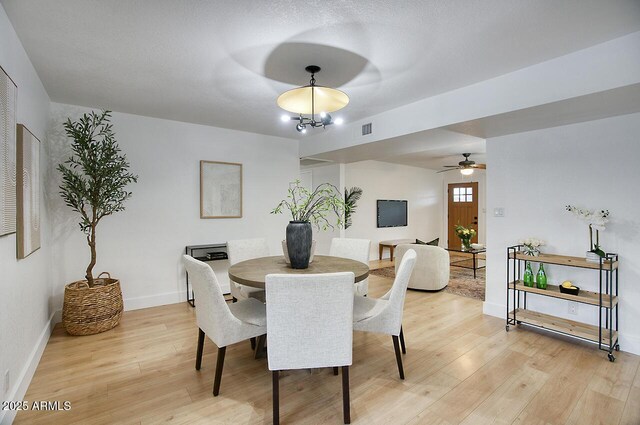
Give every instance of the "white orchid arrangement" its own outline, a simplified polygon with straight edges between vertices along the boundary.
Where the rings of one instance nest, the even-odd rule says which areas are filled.
[[[540,247],[545,245],[547,243],[543,240],[534,238],[525,238],[527,239],[520,240],[519,243],[524,246],[523,253],[529,256],[538,256],[540,253]]]
[[[578,218],[588,224],[589,229],[590,247],[590,251],[602,257],[606,255],[604,251],[601,248],[599,242],[599,230],[605,230],[605,226],[609,221],[609,210],[588,210],[570,205],[566,205],[566,210],[574,214]],[[593,237],[593,233],[594,229],[596,234],[596,239],[594,244]]]

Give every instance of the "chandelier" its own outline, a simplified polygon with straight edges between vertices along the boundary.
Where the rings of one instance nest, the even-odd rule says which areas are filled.
[[[338,125],[342,123],[342,118],[333,119],[329,113],[337,111],[345,107],[349,102],[349,97],[342,91],[332,88],[316,85],[315,74],[321,70],[320,66],[310,65],[304,69],[311,74],[310,84],[287,91],[278,96],[277,103],[279,107],[289,112],[297,114],[296,116],[282,115],[282,121],[286,122],[293,121],[297,121],[296,130],[301,133],[306,133],[308,127],[316,128],[334,124]]]

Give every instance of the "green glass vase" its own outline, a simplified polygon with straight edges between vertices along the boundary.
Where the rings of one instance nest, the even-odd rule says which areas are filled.
[[[529,261],[525,261],[525,270],[523,276],[523,283],[525,286],[532,287],[534,286],[534,275]]]
[[[536,284],[537,288],[542,289],[547,289],[547,277],[544,268],[544,266],[541,262],[536,276]]]

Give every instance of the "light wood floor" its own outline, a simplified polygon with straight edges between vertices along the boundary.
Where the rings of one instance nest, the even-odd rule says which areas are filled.
[[[606,360],[606,354],[589,345],[577,344],[526,329],[513,329],[505,333],[503,320],[482,315],[481,302],[445,293],[429,293],[409,291],[405,307],[404,327],[408,353],[404,356],[406,381],[398,379],[391,337],[357,332],[354,339],[354,363],[351,369],[351,412],[353,424],[461,424],[470,425],[493,424],[640,424],[640,357],[620,352],[614,364]],[[198,373],[194,368],[197,334],[193,309],[185,303],[124,313],[120,327],[106,333],[84,337],[69,337],[59,326],[51,337],[25,399],[30,400],[71,401],[71,410],[58,412],[19,412],[15,424],[54,424],[254,424],[271,423],[271,378],[265,359],[253,360],[248,342],[228,347],[220,395],[215,398],[211,394],[216,354],[214,345],[207,339],[202,369]],[[281,423],[286,424],[342,424],[341,381],[327,370],[289,371],[281,379]],[[392,283],[390,279],[370,276],[371,296],[382,295]]]

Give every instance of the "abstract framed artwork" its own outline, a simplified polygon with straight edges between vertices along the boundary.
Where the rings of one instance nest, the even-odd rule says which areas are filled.
[[[17,242],[17,259],[23,259],[40,248],[40,142],[23,124],[18,124],[17,129]]]
[[[0,66],[0,236],[6,235],[16,232],[16,116],[17,86],[4,70]]]
[[[238,163],[233,163],[201,160],[200,163],[200,216],[202,219],[217,218],[242,218],[242,164]]]

